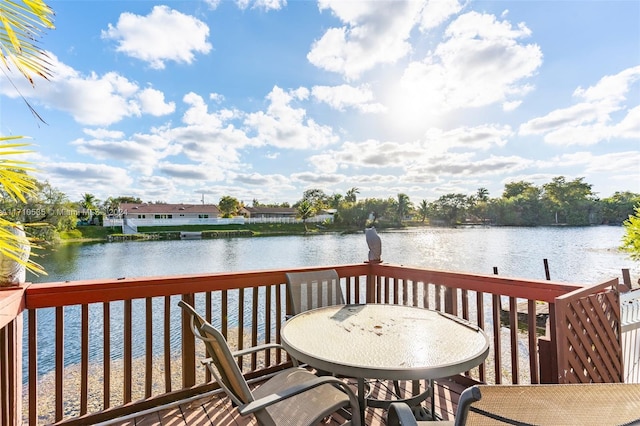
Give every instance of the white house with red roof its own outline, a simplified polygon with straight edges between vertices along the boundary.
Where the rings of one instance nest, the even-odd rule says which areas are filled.
[[[231,218],[220,218],[221,213],[217,206],[210,204],[181,204],[121,203],[118,213],[106,215],[103,221],[103,226],[109,227],[116,226],[121,226],[125,234],[137,233],[138,227],[192,225],[216,225],[258,223],[298,223],[303,221],[297,217],[297,209],[293,208],[271,207],[243,208],[240,213],[245,216],[238,216]],[[322,213],[306,220],[310,223],[321,223],[328,220],[333,222],[333,212],[322,212]]]
[[[103,226],[123,226],[123,233],[136,233],[138,227],[155,226],[198,225],[220,225],[234,223],[244,224],[244,217],[226,218],[220,218],[220,211],[217,206],[210,204],[179,204],[121,203],[118,214],[110,215],[104,219]]]

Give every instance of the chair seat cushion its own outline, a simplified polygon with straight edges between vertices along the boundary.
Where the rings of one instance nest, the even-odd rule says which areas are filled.
[[[275,404],[267,409],[277,426],[290,426],[313,423],[308,419],[320,420],[333,413],[341,407],[349,407],[349,399],[346,394],[330,384],[324,384],[300,394]],[[276,393],[282,390],[318,378],[314,374],[302,368],[292,368],[279,373],[260,386],[252,392],[256,399]]]

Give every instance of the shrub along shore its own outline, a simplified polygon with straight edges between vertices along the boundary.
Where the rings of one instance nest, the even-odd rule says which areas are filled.
[[[157,226],[153,227],[138,227],[138,234],[122,234],[119,227],[106,227],[89,225],[85,226],[79,226],[71,231],[65,231],[60,234],[62,242],[114,241],[172,239],[181,239],[181,232],[201,232],[201,238],[257,237],[266,236],[309,235],[328,233],[354,233],[363,232],[364,228],[345,227],[332,224],[317,226],[313,224],[305,225],[301,223],[289,224],[270,224],[247,224],[243,225],[237,224],[210,226],[212,225]],[[419,226],[428,226],[423,222],[405,222],[402,227]],[[388,227],[387,225],[375,224],[377,229]]]

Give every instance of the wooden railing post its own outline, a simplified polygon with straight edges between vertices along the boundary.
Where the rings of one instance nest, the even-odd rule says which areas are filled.
[[[190,317],[181,308],[182,324],[182,384],[183,388],[188,388],[194,386],[196,381],[195,378],[195,337],[191,329],[190,322]],[[182,294],[182,300],[194,307],[194,298],[193,294]]]
[[[16,316],[14,320],[0,330],[0,390],[2,395],[0,398],[0,420],[3,425],[22,425],[22,329],[23,325],[22,316],[22,312]]]
[[[549,314],[545,336],[538,339],[539,361],[539,376],[541,384],[558,384],[558,369],[557,348],[556,323],[555,304],[549,303]]]
[[[457,293],[456,289],[449,287],[445,287],[444,294],[445,312],[452,315],[457,315]]]
[[[634,287],[633,286],[631,282],[630,273],[629,269],[624,268],[622,271],[623,283],[626,287],[626,290],[630,290]]]
[[[23,329],[24,287],[15,287],[10,289],[4,289],[0,299],[0,424],[13,426],[22,425],[22,351]]]
[[[376,303],[376,291],[377,275],[374,274],[373,269],[373,265],[381,262],[373,262],[365,261],[369,266],[369,270],[367,274],[366,281],[366,303]]]

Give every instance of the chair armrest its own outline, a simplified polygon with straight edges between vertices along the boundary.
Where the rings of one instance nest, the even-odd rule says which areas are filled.
[[[237,357],[246,355],[263,350],[278,349],[282,350],[286,352],[286,349],[279,344],[273,343],[268,343],[270,344],[265,344],[252,347],[237,351],[231,352],[232,356]],[[211,364],[212,360],[211,356],[201,360],[201,364]],[[298,366],[298,361],[292,358],[294,366]]]
[[[352,408],[352,421],[354,425],[360,425],[360,414],[358,398],[345,382],[333,377],[324,376],[322,377],[316,377],[304,383],[297,385],[291,387],[266,396],[239,407],[238,410],[241,415],[251,414],[274,404],[302,393],[316,387],[326,384],[332,384],[339,388],[347,394]]]
[[[280,349],[286,351],[282,345],[275,343],[270,343],[254,346],[248,348],[232,352],[232,355],[235,357],[243,356],[249,354],[263,350],[274,349]]]
[[[275,349],[279,349],[284,351],[290,356],[286,350],[282,345],[275,343],[267,343],[269,344],[264,344],[233,352],[232,351],[232,356],[237,357],[242,356],[263,350]],[[298,366],[299,364],[297,360],[292,357],[291,358],[294,366]]]
[[[410,407],[405,403],[395,402],[390,404],[387,414],[387,418],[386,422],[387,426],[412,426],[417,425],[417,422],[413,412]]]

